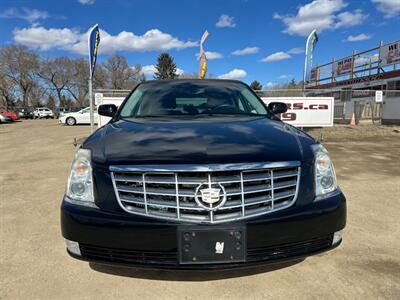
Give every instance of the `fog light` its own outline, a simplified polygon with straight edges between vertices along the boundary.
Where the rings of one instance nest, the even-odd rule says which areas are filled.
[[[67,248],[70,253],[81,256],[80,248],[79,247],[79,243],[77,242],[65,239],[66,245]]]
[[[333,238],[332,245],[335,245],[339,243],[342,239],[343,230],[342,230],[335,232]]]
[[[324,189],[329,189],[334,183],[333,178],[331,177],[323,176],[321,179],[321,184]]]
[[[75,194],[79,195],[83,195],[85,192],[85,185],[83,183],[77,182],[79,183],[72,183],[71,186],[71,191]]]

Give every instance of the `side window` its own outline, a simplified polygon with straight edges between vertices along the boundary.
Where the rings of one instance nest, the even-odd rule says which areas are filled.
[[[245,89],[241,91],[242,96],[246,99],[246,103],[251,111],[252,113],[265,114],[267,113],[267,111],[263,104],[259,101],[259,100],[248,88]]]
[[[236,105],[240,112],[249,113],[253,110],[253,108],[250,104],[248,100],[244,97],[242,93],[235,93],[234,100]]]
[[[241,112],[245,112],[245,109],[243,103],[243,99],[241,98],[239,99],[238,100],[238,107]]]
[[[121,112],[120,116],[123,117],[132,117],[135,112],[136,107],[141,98],[143,94],[143,92],[138,89],[133,92],[133,93],[127,101],[124,106]]]

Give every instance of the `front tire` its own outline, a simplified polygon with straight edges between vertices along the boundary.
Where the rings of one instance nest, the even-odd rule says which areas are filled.
[[[76,123],[76,119],[72,117],[68,117],[66,120],[66,124],[70,126],[74,126]]]

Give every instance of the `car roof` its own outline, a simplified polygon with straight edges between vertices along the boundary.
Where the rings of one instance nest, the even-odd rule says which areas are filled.
[[[169,83],[173,82],[180,83],[207,83],[211,85],[215,84],[234,83],[246,84],[243,82],[239,80],[227,79],[216,79],[212,78],[206,79],[193,78],[190,78],[186,79],[175,79],[155,80],[157,79],[152,80],[148,80],[144,82],[140,83],[144,85],[157,83],[158,84]]]

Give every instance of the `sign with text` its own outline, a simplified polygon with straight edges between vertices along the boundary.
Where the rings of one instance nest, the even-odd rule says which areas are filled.
[[[380,59],[379,66],[382,67],[393,64],[397,64],[400,63],[400,41],[397,41],[397,42],[381,46],[380,48],[379,57]]]
[[[383,102],[383,91],[376,91],[375,94],[375,102],[380,103],[378,102]]]
[[[265,104],[268,104],[272,102],[282,102],[286,103],[288,107],[288,111],[280,115],[280,120],[297,127],[326,127],[333,126],[334,112],[334,97],[261,97]]]
[[[353,68],[353,57],[349,57],[339,60],[333,62],[333,74],[335,77],[338,76],[346,74],[351,73]]]

